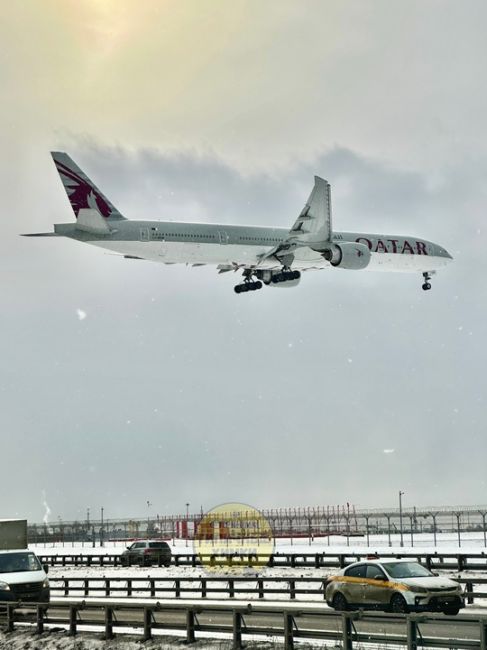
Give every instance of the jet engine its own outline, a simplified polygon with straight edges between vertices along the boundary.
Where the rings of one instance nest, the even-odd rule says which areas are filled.
[[[367,245],[355,242],[341,242],[338,244],[332,244],[322,252],[323,256],[332,266],[352,270],[361,270],[367,267],[371,258],[371,254]]]

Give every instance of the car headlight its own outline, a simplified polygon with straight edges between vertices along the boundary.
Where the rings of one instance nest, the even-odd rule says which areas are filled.
[[[8,583],[1,581],[0,582],[0,590],[3,591],[10,591],[10,587]]]
[[[44,588],[48,588],[50,583],[49,584],[49,579],[47,578],[43,581],[42,586]]]
[[[410,591],[417,593],[427,593],[428,591],[428,589],[424,587],[418,586],[411,586],[409,587]]]

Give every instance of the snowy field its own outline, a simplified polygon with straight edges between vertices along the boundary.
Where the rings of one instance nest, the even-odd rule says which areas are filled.
[[[378,552],[388,549],[397,552],[412,553],[416,552],[429,553],[439,552],[444,553],[487,553],[483,531],[461,533],[461,546],[459,546],[457,533],[437,533],[437,544],[435,548],[433,533],[414,533],[412,543],[410,534],[403,534],[404,548],[400,548],[400,535],[391,535],[391,544],[389,548],[388,535],[370,535],[368,547],[366,537],[350,537],[348,546],[346,537],[340,536],[320,537],[313,540],[306,538],[280,538],[275,540],[275,553],[355,553]],[[103,547],[97,546],[93,547],[92,543],[38,544],[29,547],[41,554],[113,554],[120,553],[129,545],[124,540],[114,542],[106,542]],[[192,540],[167,540],[174,554],[193,554],[194,550]],[[217,548],[221,549],[220,543]]]

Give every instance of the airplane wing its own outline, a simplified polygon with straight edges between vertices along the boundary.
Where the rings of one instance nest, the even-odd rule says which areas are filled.
[[[323,243],[331,241],[332,233],[331,198],[330,183],[315,175],[315,183],[312,191],[304,207],[290,231],[286,240],[267,253],[261,260],[275,257],[285,266],[291,265],[294,256],[293,251],[299,247],[306,247],[313,248],[320,247]]]

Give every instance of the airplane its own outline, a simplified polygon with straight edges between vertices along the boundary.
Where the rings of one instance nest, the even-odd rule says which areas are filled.
[[[440,245],[416,237],[362,233],[336,232],[332,230],[331,196],[330,183],[316,175],[313,189],[304,207],[291,228],[164,221],[127,220],[65,152],[51,153],[76,218],[74,223],[54,224],[54,232],[25,234],[31,237],[60,236],[101,247],[133,260],[148,260],[166,264],[186,263],[193,266],[216,265],[219,272],[242,271],[243,280],[233,288],[237,294],[261,289],[263,285],[274,286],[296,286],[303,272],[327,268],[422,273],[423,279],[422,290],[431,290],[431,276],[452,261],[452,256]]]

